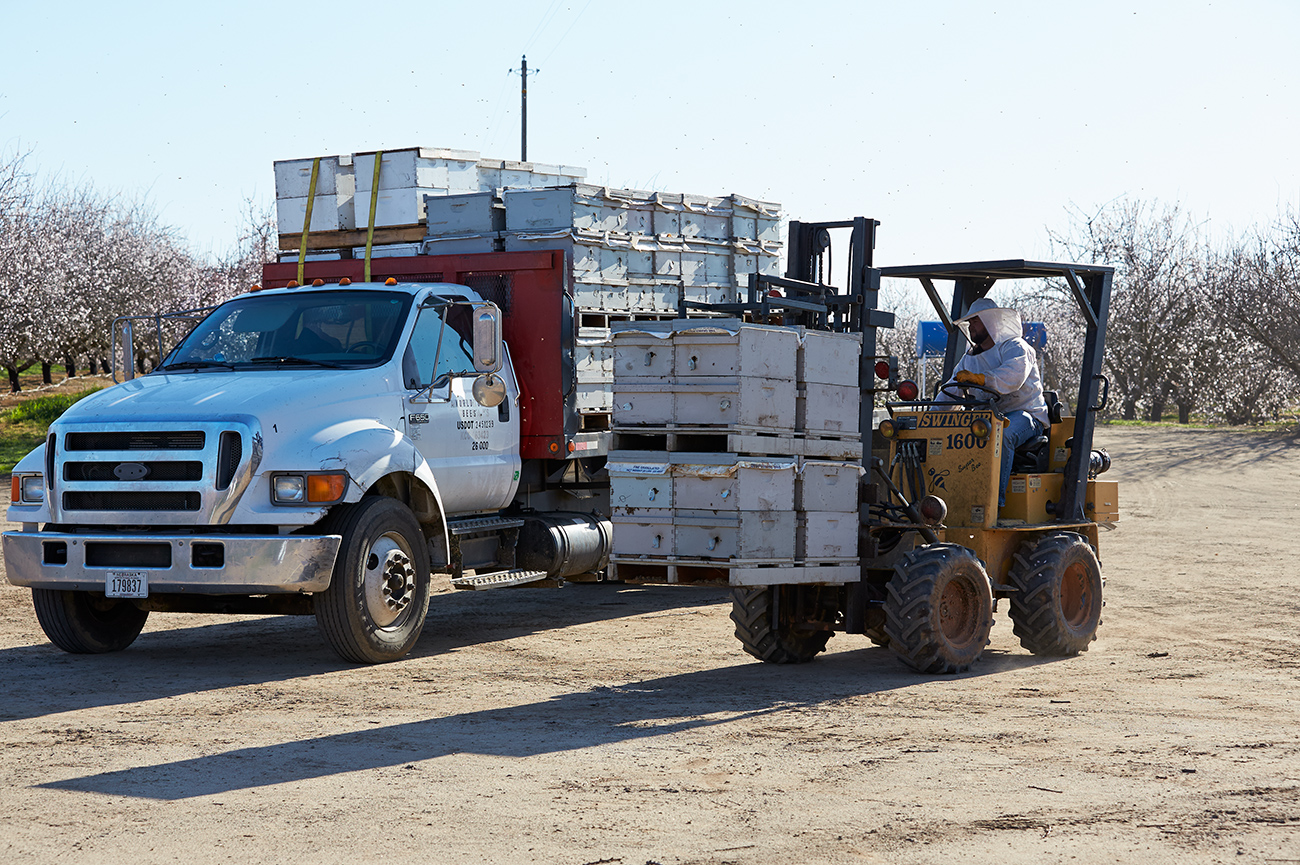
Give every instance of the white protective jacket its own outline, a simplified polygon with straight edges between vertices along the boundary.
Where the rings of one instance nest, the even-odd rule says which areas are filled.
[[[994,342],[992,347],[977,354],[965,353],[958,362],[953,374],[963,370],[985,376],[984,385],[1002,395],[996,406],[1004,413],[1019,410],[1025,411],[1041,423],[1045,430],[1050,424],[1035,350],[1023,339],[1023,327],[1019,313],[1013,309],[997,307],[994,301],[981,297],[972,304],[966,316],[956,322],[970,343],[969,319],[978,316]],[[936,399],[941,402],[954,401],[941,391]],[[972,391],[978,397],[979,391]]]

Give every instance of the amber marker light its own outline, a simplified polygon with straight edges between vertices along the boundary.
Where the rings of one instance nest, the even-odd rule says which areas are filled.
[[[11,489],[10,502],[21,502],[21,497],[20,480],[19,476],[15,475],[11,477]]]
[[[889,438],[893,438],[896,433],[896,428],[894,423],[891,419],[886,419],[881,421],[878,428],[882,436]]]
[[[991,427],[988,421],[981,418],[977,418],[970,424],[970,430],[977,438],[984,439],[988,438],[991,432]]]
[[[299,286],[298,280],[291,280],[287,283],[286,288],[295,288]]]
[[[387,286],[392,286],[397,284],[397,280],[393,277],[390,277],[386,279],[384,284]]]
[[[351,285],[352,282],[350,278],[344,277],[340,279],[338,284],[341,286]]]
[[[307,476],[307,498],[309,502],[332,502],[340,500],[343,496],[346,484],[346,475],[341,473],[335,474],[315,474]]]
[[[560,448],[558,442],[552,442],[549,446],[550,452],[554,454],[559,452]]]
[[[313,287],[319,287],[324,285],[324,280],[320,278],[316,278],[311,283]]]

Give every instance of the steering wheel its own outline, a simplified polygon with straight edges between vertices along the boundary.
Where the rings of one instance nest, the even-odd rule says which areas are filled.
[[[983,401],[974,400],[964,392],[968,389],[974,389],[982,392],[988,396],[988,402],[995,416],[1001,418],[1002,416],[998,409],[997,405],[1002,395],[993,389],[983,385],[972,383],[949,381],[940,386],[940,392],[953,399],[967,405],[973,405]],[[949,390],[951,388],[964,391],[959,395]]]
[[[347,349],[345,353],[356,353],[360,350],[367,349],[377,352],[382,350],[382,346],[377,342],[371,341],[362,341],[352,345]]]

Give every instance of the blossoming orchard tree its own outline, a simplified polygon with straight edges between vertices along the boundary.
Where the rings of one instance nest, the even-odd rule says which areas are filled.
[[[19,389],[19,374],[39,363],[48,384],[53,363],[61,363],[70,377],[83,365],[92,372],[108,372],[112,321],[123,315],[146,315],[217,304],[256,282],[262,263],[273,255],[275,235],[269,214],[249,204],[246,223],[234,250],[213,262],[196,258],[177,231],[160,223],[148,204],[105,195],[88,186],[39,185],[27,167],[26,154],[0,159],[0,295],[5,301],[0,320],[0,365],[5,369],[11,392]],[[134,363],[141,373],[159,362],[157,344],[139,339]]]

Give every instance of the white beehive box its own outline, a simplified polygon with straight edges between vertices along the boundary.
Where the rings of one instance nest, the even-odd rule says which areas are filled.
[[[613,367],[621,380],[650,379],[666,384],[673,374],[673,343],[665,327],[663,335],[636,330],[616,331],[613,335]]]
[[[496,202],[496,196],[491,193],[472,193],[466,194],[441,196],[425,195],[425,221],[428,237],[457,236],[500,232],[505,229],[504,208]]]
[[[616,379],[614,385],[614,420],[616,424],[646,425],[721,426],[758,427],[775,431],[793,431],[795,422],[795,386],[793,381],[771,380],[747,377],[735,379],[697,379],[687,383],[679,381],[668,385],[628,383]]]
[[[400,243],[396,244],[373,245],[371,251],[371,259],[420,255],[427,245],[423,243]],[[353,259],[365,259],[365,246],[352,248]]]
[[[459,255],[501,251],[500,241],[495,233],[455,237],[442,237],[427,239],[421,245],[422,253],[426,255]]]
[[[793,460],[751,460],[740,460],[733,465],[675,465],[672,470],[674,506],[679,508],[724,511],[790,511],[794,509],[795,464]]]
[[[800,467],[795,482],[795,509],[802,511],[829,511],[844,512],[855,511],[858,506],[859,483],[862,472],[858,463],[831,461],[805,460]]]
[[[843,435],[859,435],[860,389],[856,386],[849,386],[808,383],[800,385],[796,405],[796,428],[804,431]]]
[[[722,198],[693,195],[682,196],[682,209],[680,213],[680,234],[685,238],[704,238],[720,240],[727,240],[732,237],[731,224],[732,211],[731,202]]]
[[[673,522],[675,554],[681,557],[703,559],[778,560],[793,560],[796,546],[795,533],[796,521],[794,512],[744,511],[713,514],[679,510],[674,513]]]
[[[858,552],[859,518],[857,512],[836,512],[811,511],[800,513],[796,530],[796,557],[807,562],[823,562],[857,558]]]
[[[803,382],[814,382],[822,384],[858,386],[862,338],[859,333],[835,333],[797,328],[801,338],[798,353],[798,381]]]
[[[781,206],[777,203],[760,201],[733,194],[727,197],[731,204],[731,237],[738,239],[751,239],[774,244],[780,244],[780,216]]]
[[[575,184],[563,187],[538,189],[506,189],[503,194],[506,210],[506,226],[508,230],[528,232],[575,229],[586,231],[631,234],[650,234],[652,229],[653,200],[651,194],[627,190],[611,190],[584,184]]]
[[[613,554],[617,556],[639,556],[662,557],[675,555],[675,537],[671,510],[664,510],[661,518],[642,510],[635,514],[620,513],[616,510],[610,515],[613,526]]]
[[[355,226],[353,203],[355,183],[351,156],[321,156],[317,175],[311,219],[311,231],[350,229]],[[273,165],[276,195],[277,228],[279,233],[298,233],[303,230],[311,187],[311,175],[315,159],[277,160]]]
[[[794,381],[796,373],[796,359],[799,342],[798,334],[792,329],[758,325],[740,325],[730,332],[696,325],[698,329],[680,330],[673,336],[674,365],[675,375],[682,379],[695,376],[752,377]]]
[[[378,227],[417,224],[425,219],[425,195],[441,195],[479,192],[477,168],[479,157],[476,152],[429,148],[412,148],[382,152],[377,192],[374,197],[375,207],[374,225]],[[357,228],[369,226],[375,159],[375,153],[360,153],[353,156],[356,191],[354,206]]]
[[[665,461],[661,462],[631,463],[617,462],[608,464],[611,489],[611,505],[615,513],[640,513],[647,509],[671,509],[673,505],[673,479],[670,465]],[[671,519],[670,515],[659,518]]]

